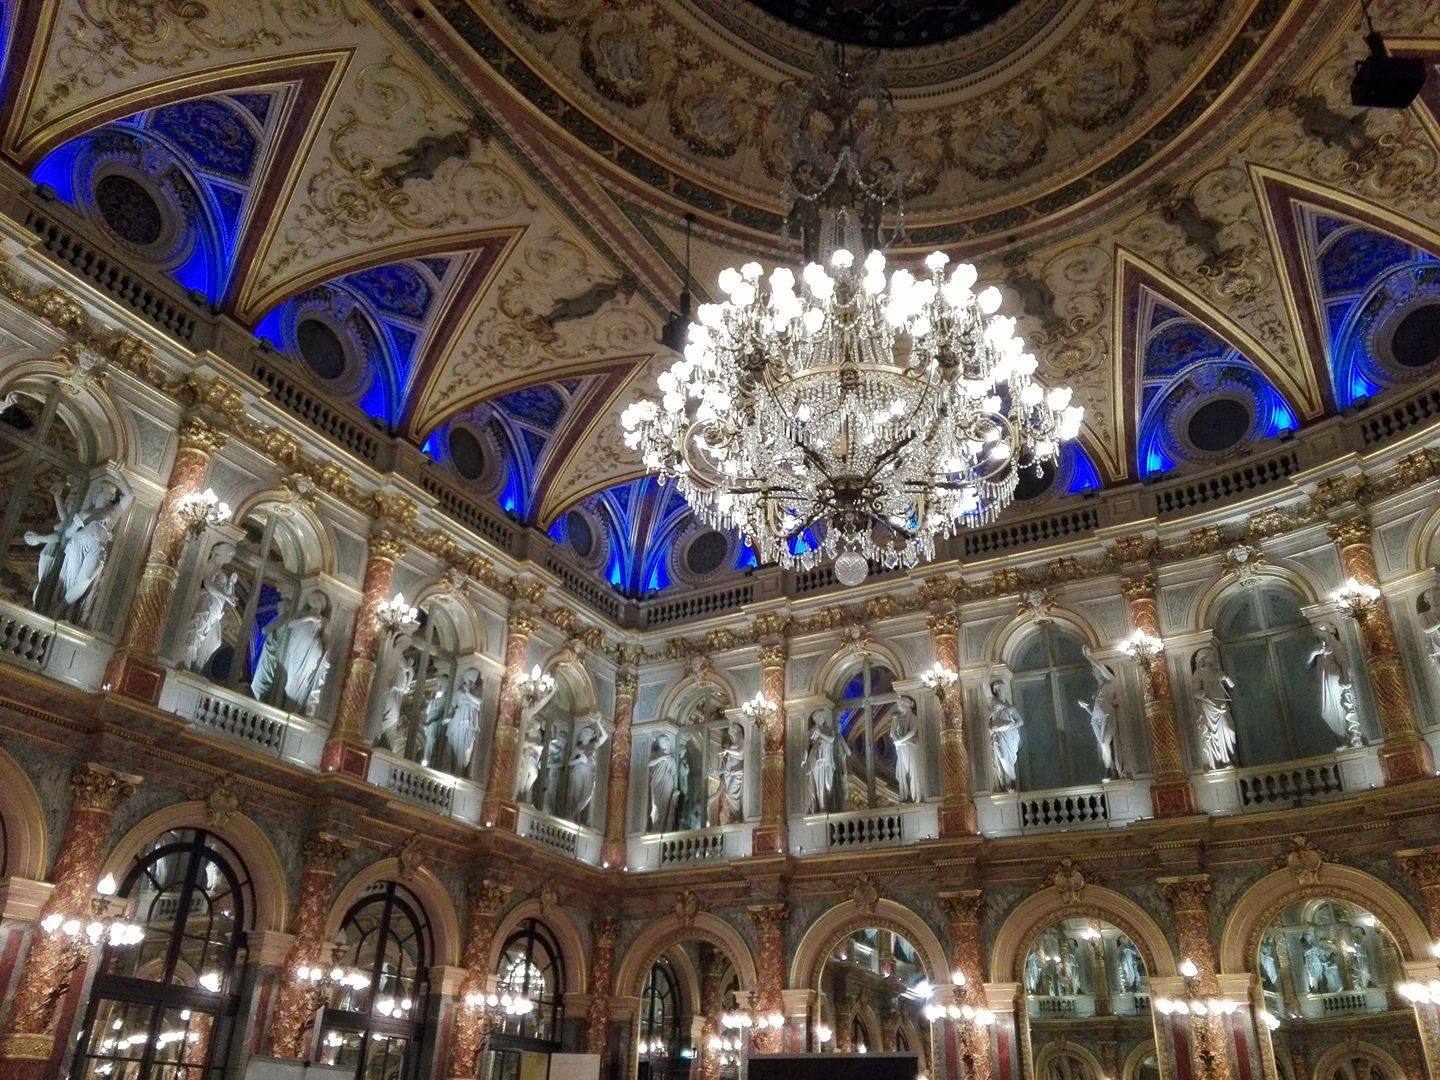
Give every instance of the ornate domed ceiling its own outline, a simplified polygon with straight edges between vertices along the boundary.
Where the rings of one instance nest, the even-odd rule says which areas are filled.
[[[446,482],[588,553],[576,558],[627,592],[748,565],[743,547],[704,539],[622,445],[616,414],[668,364],[658,336],[683,287],[684,215],[695,212],[693,278],[702,299],[721,268],[748,258],[795,261],[782,222],[779,98],[833,43],[898,12],[888,23],[929,43],[882,51],[900,118],[896,156],[912,174],[906,217],[915,251],[941,246],[999,283],[1050,380],[1072,384],[1088,415],[1082,438],[1043,483],[1027,483],[1028,506],[1250,455],[1331,413],[1427,375],[1409,340],[1434,317],[1440,222],[1437,81],[1410,111],[1352,109],[1347,98],[1354,61],[1365,54],[1357,4],[1310,0],[1034,0],[940,3],[749,3],[569,0],[322,0],[137,7],[101,0],[17,5],[0,1],[4,155],[83,219],[99,241],[197,294],[287,356],[290,376],[430,452]],[[1412,55],[1440,57],[1440,13],[1405,0],[1376,0],[1375,23]]]

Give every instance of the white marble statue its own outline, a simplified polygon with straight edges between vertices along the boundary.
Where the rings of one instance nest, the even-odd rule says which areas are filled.
[[[580,725],[576,732],[574,745],[568,765],[568,777],[566,807],[566,818],[578,825],[589,825],[589,813],[594,797],[598,775],[598,750],[607,741],[608,733],[603,726],[595,722],[587,722]]]
[[[424,718],[424,745],[422,755],[422,764],[428,765],[436,761],[439,753],[446,709],[450,692],[450,671],[442,670],[436,674],[436,688],[426,700]]]
[[[416,672],[415,668],[416,658],[408,655],[413,639],[412,634],[401,632],[393,635],[383,645],[373,685],[379,690],[378,729],[374,734],[373,745],[398,752],[404,751],[405,746],[396,744],[405,700],[414,687]]]
[[[675,828],[676,814],[679,799],[678,768],[674,753],[673,738],[668,734],[661,734],[652,741],[648,764],[650,803],[648,826],[650,832],[666,832]]]
[[[1119,755],[1117,741],[1118,718],[1121,702],[1120,686],[1113,670],[1095,659],[1087,646],[1082,651],[1089,663],[1096,679],[1096,688],[1091,702],[1077,702],[1089,715],[1092,730],[1107,778],[1118,778],[1124,774]]]
[[[266,631],[261,654],[251,681],[251,692],[256,699],[305,716],[312,716],[315,712],[329,667],[327,634],[329,607],[328,596],[319,589],[313,589],[304,595],[297,613],[290,615],[284,605]]]
[[[1261,944],[1259,956],[1259,963],[1262,987],[1278,992],[1280,985],[1280,980],[1278,962],[1274,940],[1268,935]]]
[[[460,675],[445,721],[445,733],[448,771],[463,778],[469,775],[472,755],[479,729],[483,701],[479,667],[467,667]]]
[[[533,790],[539,777],[544,750],[543,726],[533,719],[524,727],[518,762],[515,798],[520,802],[531,803],[533,799]]]
[[[988,715],[988,727],[991,746],[996,790],[1006,792],[1015,790],[1018,783],[1018,760],[1024,719],[1010,700],[1009,687],[1003,679],[991,679],[989,690],[991,697]]]
[[[1317,942],[1311,935],[1306,935],[1302,942],[1303,946],[1303,959],[1309,992],[1317,994],[1340,992],[1341,984],[1337,951],[1331,942]]]
[[[895,750],[896,762],[895,773],[898,800],[903,804],[920,802],[922,797],[919,789],[918,764],[918,728],[914,699],[901,695],[897,700],[890,731]]]
[[[1339,742],[1337,749],[1364,746],[1364,740],[1357,713],[1348,652],[1333,624],[1323,623],[1317,627],[1317,644],[1307,664],[1316,670],[1320,680],[1320,715]]]
[[[844,808],[837,796],[837,779],[843,746],[837,746],[838,740],[832,709],[821,707],[812,712],[808,750],[803,766],[803,771],[808,780],[809,799],[807,813],[833,812]]]
[[[1215,649],[1209,645],[1198,650],[1191,660],[1192,677],[1191,688],[1196,702],[1201,750],[1207,768],[1212,770],[1228,767],[1232,764],[1236,745],[1236,732],[1231,712],[1231,700],[1229,692],[1236,684],[1222,669]]]
[[[709,802],[707,822],[711,828],[743,820],[743,797],[745,766],[744,758],[745,738],[743,725],[737,721],[730,724],[722,738],[715,769],[712,775],[716,781],[715,791]]]
[[[1416,610],[1424,636],[1426,655],[1433,663],[1440,667],[1440,588],[1432,586],[1424,590],[1416,599]]]
[[[226,568],[236,552],[236,545],[222,540],[213,546],[200,573],[199,588],[192,615],[187,626],[184,651],[181,658],[182,666],[190,671],[204,672],[217,651],[223,646],[222,626],[226,611],[236,605],[237,574]]]
[[[49,594],[48,614],[58,619],[79,623],[88,617],[94,587],[105,566],[117,521],[133,501],[133,494],[123,476],[106,474],[93,481],[78,509],[70,513],[71,501],[62,497],[58,488],[52,488],[57,512],[57,523],[50,534],[27,532],[24,538],[28,545],[41,547],[39,577],[34,597],[37,607]]]
[[[1138,949],[1129,940],[1120,940],[1118,947],[1117,965],[1121,992],[1134,994],[1140,989],[1143,967]]]

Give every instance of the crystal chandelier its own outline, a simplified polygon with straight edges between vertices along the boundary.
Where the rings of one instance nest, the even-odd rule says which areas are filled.
[[[660,400],[641,397],[621,414],[626,442],[661,479],[673,478],[698,517],[717,528],[737,528],[764,562],[809,569],[823,556],[833,559],[836,577],[847,586],[863,582],[872,561],[887,569],[933,559],[937,540],[991,521],[1012,501],[1022,469],[1039,471],[1057,460],[1061,441],[1077,435],[1082,416],[1067,387],[1045,390],[1032,379],[1037,368],[994,286],[977,290],[977,270],[936,251],[924,260],[924,272],[888,268],[881,244],[901,240],[903,171],[878,149],[893,126],[893,106],[880,85],[874,59],[852,68],[827,59],[803,92],[795,91],[787,194],[809,261],[798,276],[783,266],[768,274],[754,261],[722,272],[718,283],[728,300],[700,306],[682,357],[657,378]],[[809,531],[816,544],[794,542]],[[882,236],[887,212],[895,226]]]

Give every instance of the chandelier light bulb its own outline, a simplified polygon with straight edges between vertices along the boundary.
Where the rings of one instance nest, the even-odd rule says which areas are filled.
[[[114,875],[108,873],[97,882],[96,891],[103,896],[111,896],[115,895],[118,886]]]
[[[1183,978],[1192,979],[1198,975],[1198,969],[1196,964],[1190,958],[1183,958],[1178,969]]]

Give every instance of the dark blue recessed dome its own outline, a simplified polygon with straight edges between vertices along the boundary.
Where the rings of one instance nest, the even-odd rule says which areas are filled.
[[[1016,5],[1017,0],[852,0],[752,0],[764,11],[792,25],[832,41],[874,48],[896,48],[929,45],[954,39],[988,24]]]

